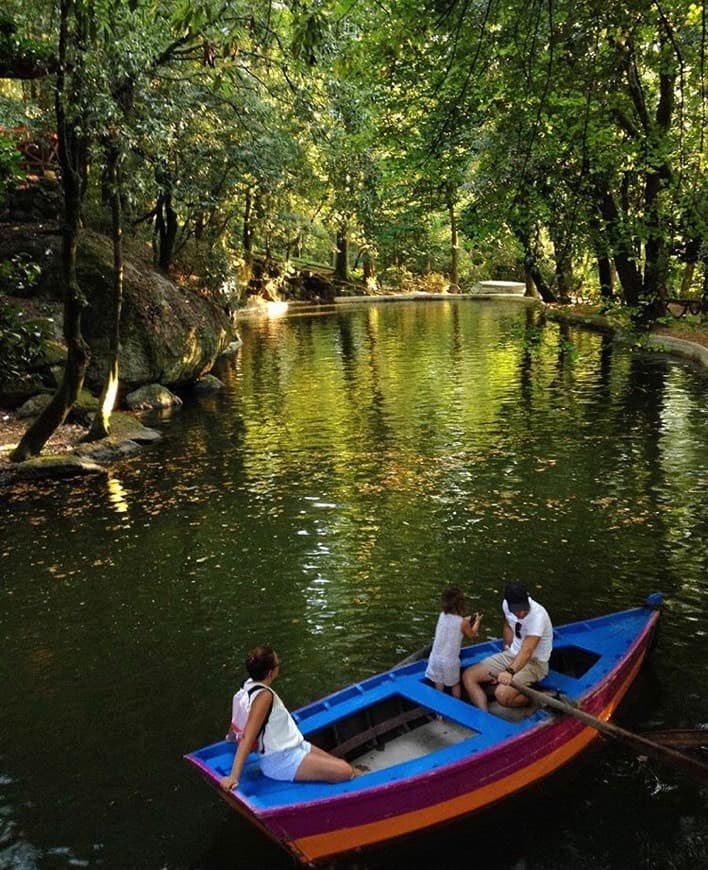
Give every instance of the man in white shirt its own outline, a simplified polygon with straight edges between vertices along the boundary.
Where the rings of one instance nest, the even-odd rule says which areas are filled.
[[[547,675],[552,648],[553,630],[550,618],[544,607],[530,597],[524,584],[515,582],[507,584],[502,605],[504,620],[502,632],[503,650],[464,670],[461,679],[472,703],[486,711],[489,705],[483,684],[496,683],[495,698],[500,705],[507,707],[521,707],[529,704],[530,700],[510,685],[512,680],[521,685],[531,685]]]

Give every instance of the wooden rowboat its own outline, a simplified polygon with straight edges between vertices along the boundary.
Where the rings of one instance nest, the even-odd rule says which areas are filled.
[[[306,864],[442,823],[488,806],[542,779],[575,757],[599,736],[597,730],[579,719],[535,705],[521,721],[509,721],[435,689],[424,679],[426,661],[407,663],[341,690],[293,713],[304,736],[322,748],[369,768],[369,772],[341,785],[275,782],[261,775],[256,754],[251,754],[236,792],[224,793],[218,779],[230,771],[236,747],[224,740],[185,756],[230,805]],[[650,648],[659,618],[660,596],[651,596],[645,606],[555,628],[552,668],[538,688],[571,700],[582,712],[603,721],[610,718],[634,680]],[[501,649],[499,640],[463,648],[463,668]]]

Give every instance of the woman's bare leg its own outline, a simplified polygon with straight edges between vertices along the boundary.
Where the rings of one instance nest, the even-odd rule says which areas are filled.
[[[355,776],[355,772],[351,765],[343,759],[337,758],[312,744],[311,750],[303,760],[297,770],[294,781],[318,781],[330,783],[336,783],[350,780]]]

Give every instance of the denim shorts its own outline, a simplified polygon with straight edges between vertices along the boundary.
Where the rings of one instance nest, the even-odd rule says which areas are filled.
[[[260,767],[263,774],[271,779],[285,781],[294,781],[298,769],[303,760],[311,750],[311,744],[304,740],[299,744],[292,748],[260,756]]]

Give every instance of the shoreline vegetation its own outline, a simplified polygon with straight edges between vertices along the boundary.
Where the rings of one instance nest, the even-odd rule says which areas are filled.
[[[41,455],[22,463],[10,463],[9,456],[31,422],[31,418],[18,418],[12,411],[0,411],[0,486],[18,479],[28,480],[91,473],[106,473],[106,464],[137,452],[143,444],[160,438],[160,434],[143,426],[138,417],[124,412],[113,412],[113,434],[108,438],[90,445],[81,443],[89,428],[78,423],[68,422],[59,426],[47,443]],[[542,306],[547,319],[611,333],[619,341],[684,358],[708,368],[708,325],[691,323],[676,319],[670,323],[657,324],[650,333],[629,333],[611,316],[602,313],[600,306],[591,304],[549,305],[528,297],[512,297],[518,303]],[[376,296],[337,297],[335,303],[368,304],[374,302],[407,302],[434,299],[442,300],[485,299],[475,294],[390,293]],[[276,303],[259,304],[241,310],[236,318],[287,316],[290,310],[318,309],[317,303]],[[54,461],[64,460],[60,470],[51,467]],[[505,299],[511,298],[501,295],[492,298]],[[17,474],[17,469],[24,469],[24,473]]]

